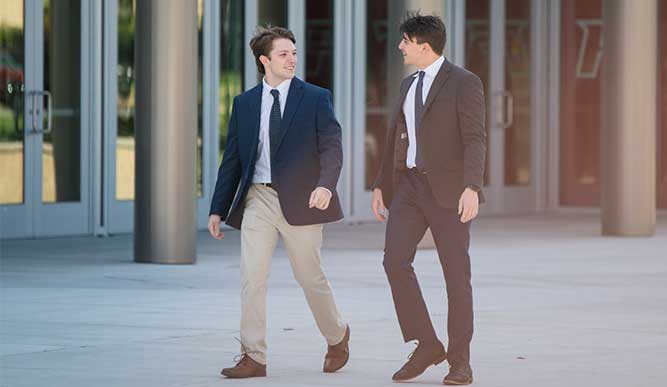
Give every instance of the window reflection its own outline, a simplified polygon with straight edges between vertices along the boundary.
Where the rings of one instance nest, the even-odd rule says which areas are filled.
[[[3,4],[0,8],[0,204],[19,204],[24,202],[24,127],[23,123],[24,105],[24,33],[23,0],[3,0]]]
[[[366,110],[365,159],[365,189],[369,191],[380,167],[381,158],[384,150],[389,107],[388,94],[388,33],[387,28],[388,9],[386,0],[367,0],[366,37]]]
[[[307,0],[306,5],[306,51],[307,55],[306,59],[306,81],[328,89],[333,92],[333,56],[334,52],[333,41],[333,0]]]
[[[134,200],[135,149],[134,134],[135,81],[134,66],[134,31],[136,8],[134,0],[118,0],[118,62],[116,70],[117,78],[117,122],[116,163],[115,167],[116,177],[116,199],[121,200]]]
[[[486,99],[486,111],[491,112],[489,104],[489,99],[490,93],[488,92],[489,78],[490,51],[489,42],[489,30],[490,26],[489,17],[489,0],[466,0],[466,7],[465,60],[465,68],[476,74],[482,82]],[[490,147],[487,145],[486,166],[484,172],[484,185],[489,185],[489,151]],[[486,113],[487,122],[486,124],[487,138],[491,126],[489,122],[493,114]]]
[[[510,92],[514,100],[513,124],[505,130],[505,185],[529,185],[531,180],[531,88],[530,11],[530,0],[506,0],[505,55],[505,89]]]
[[[667,0],[661,0],[659,3],[659,33],[658,37],[659,41],[659,47],[658,58],[659,56],[658,78],[660,86],[658,92],[658,135],[657,160],[658,164],[657,171],[658,175],[657,180],[658,207],[667,209]]]
[[[118,46],[117,85],[118,92],[117,101],[117,129],[116,152],[116,200],[134,200],[135,186],[135,128],[134,124],[135,92],[134,46],[135,42],[134,36],[136,11],[136,0],[118,0]],[[202,195],[202,132],[203,128],[202,113],[202,65],[203,49],[202,45],[203,21],[203,0],[198,0],[198,26],[197,97],[198,101],[197,120],[197,147],[196,180],[198,197]]]
[[[222,157],[226,143],[229,117],[231,113],[233,98],[243,92],[244,60],[244,54],[246,46],[244,39],[244,2],[240,0],[221,0],[221,40],[220,77],[219,94],[220,98],[219,113],[220,120],[219,135],[220,162]]]
[[[196,188],[197,196],[201,197],[203,192],[202,188],[203,184],[203,113],[203,40],[203,0],[198,0],[197,22],[198,30],[198,43],[197,74],[197,114],[196,167]]]
[[[602,82],[601,76],[602,38],[602,5],[600,0],[579,1],[573,0],[562,0],[561,36],[561,49],[560,146],[560,201],[561,205],[584,206],[598,206],[600,191],[600,161],[601,92]]]
[[[258,0],[258,25],[264,25],[269,24],[286,28],[288,27],[288,0]]]
[[[51,93],[52,103],[50,108],[52,118],[50,131],[43,135],[42,156],[42,201],[46,203],[80,201],[81,156],[80,93],[81,84],[80,73],[81,51],[80,47],[81,35],[80,0],[44,0],[44,89]],[[49,123],[46,116],[48,99],[39,97],[44,115],[41,129],[47,129]]]

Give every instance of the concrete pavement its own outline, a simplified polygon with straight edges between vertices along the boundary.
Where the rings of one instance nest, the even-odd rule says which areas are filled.
[[[326,344],[319,335],[302,294],[293,277],[285,252],[281,247],[273,261],[269,292],[269,340],[268,379],[230,380],[219,378],[219,368],[230,365],[238,349],[239,295],[239,232],[229,230],[221,243],[201,232],[199,237],[197,265],[180,266],[133,264],[131,236],[1,242],[0,386],[144,386],[391,386],[391,374],[401,365],[415,345],[402,343],[382,265],[383,224],[346,225],[334,224],[325,229],[324,265],[340,308],[351,327],[351,362],[337,375],[320,373]],[[471,353],[476,386],[667,386],[667,218],[661,216],[656,235],[651,238],[612,238],[599,236],[599,218],[592,216],[570,215],[482,218],[474,224],[472,249],[476,329]],[[434,250],[419,250],[415,266],[438,333],[445,340],[446,304],[442,273]],[[447,370],[444,363],[411,382],[416,385],[439,385]]]

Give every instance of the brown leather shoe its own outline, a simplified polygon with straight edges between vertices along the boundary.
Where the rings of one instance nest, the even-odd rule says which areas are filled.
[[[323,372],[328,373],[333,373],[345,366],[349,359],[349,347],[350,329],[348,324],[343,339],[337,344],[328,346],[328,350],[324,360]]]
[[[235,366],[230,368],[224,368],[221,372],[222,375],[231,378],[239,378],[262,377],[266,377],[266,365],[261,364],[252,359],[249,355],[243,354],[241,358]]]
[[[447,353],[440,341],[428,344],[424,343],[420,343],[410,356],[408,361],[392,376],[392,380],[397,381],[403,381],[412,379],[420,375],[431,365],[438,365],[446,359]]]
[[[471,367],[467,364],[462,365],[455,365],[450,367],[450,370],[443,380],[443,385],[467,385],[473,383],[473,376]]]

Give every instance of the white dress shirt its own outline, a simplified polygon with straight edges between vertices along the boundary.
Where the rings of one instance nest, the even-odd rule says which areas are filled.
[[[279,92],[280,107],[282,116],[284,111],[291,82],[291,79],[285,80],[275,88],[270,86],[263,78],[263,88],[261,100],[261,110],[258,149],[257,157],[254,174],[252,180],[253,183],[271,183],[271,165],[269,123],[272,105],[273,105],[274,98],[270,92],[276,88]]]
[[[416,158],[417,144],[415,128],[415,96],[418,77],[418,73],[414,75],[414,79],[405,98],[403,106],[403,112],[405,117],[409,142],[408,146],[406,164],[408,168],[414,168],[416,165]],[[422,101],[425,104],[429,92],[435,78],[444,62],[444,57],[440,56],[436,61],[424,69],[418,69],[425,72],[422,89]]]

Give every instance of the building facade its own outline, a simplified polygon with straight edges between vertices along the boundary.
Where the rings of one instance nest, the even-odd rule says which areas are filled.
[[[604,55],[602,0],[246,0],[191,0],[198,11],[198,62],[197,68],[198,112],[196,177],[199,227],[205,228],[217,169],[225,144],[232,97],[256,85],[260,78],[247,43],[256,25],[270,23],[294,30],[300,57],[297,76],[331,90],[343,134],[345,158],[339,189],[348,222],[371,220],[369,189],[382,155],[388,113],[397,96],[400,80],[413,70],[404,67],[397,46],[399,42],[398,25],[407,9],[443,16],[447,27],[446,57],[478,74],[484,83],[487,103],[488,157],[485,184],[488,202],[480,214],[527,214],[548,211],[592,211],[600,209],[601,152]],[[0,15],[0,238],[32,238],[74,235],[102,235],[132,232],[135,176],[135,60],[134,43],[136,0],[3,0]],[[657,100],[657,119],[655,144],[657,208],[667,209],[667,0],[658,0],[658,46],[645,48],[657,51]]]

